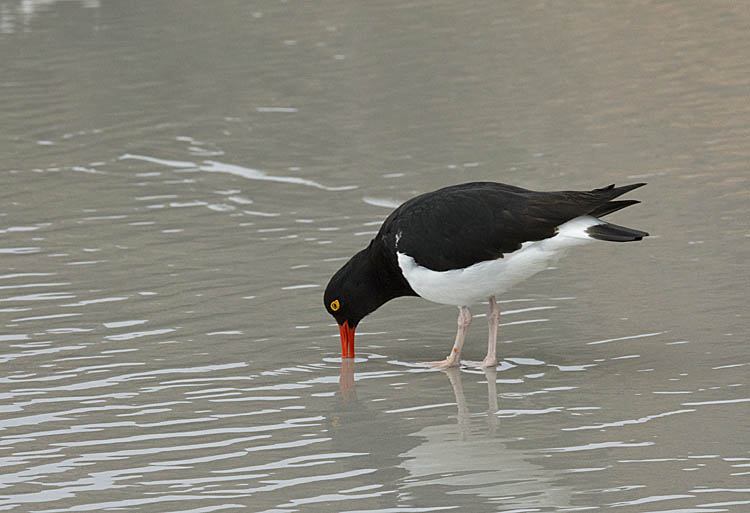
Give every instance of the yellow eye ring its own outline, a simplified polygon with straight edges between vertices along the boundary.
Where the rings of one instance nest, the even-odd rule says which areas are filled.
[[[335,311],[339,310],[340,306],[339,300],[335,300],[330,303],[330,309],[335,312]]]

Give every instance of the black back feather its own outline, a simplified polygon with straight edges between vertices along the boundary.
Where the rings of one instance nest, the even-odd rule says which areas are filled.
[[[603,216],[633,204],[635,200],[610,201],[615,198],[645,184],[640,183],[617,187],[613,185],[589,191],[573,191],[539,192],[493,182],[473,182],[448,187],[412,198],[397,208],[385,221],[373,242],[382,248],[393,248],[414,258],[418,264],[436,271],[444,271],[467,267],[480,261],[502,258],[506,254],[519,249],[524,242],[540,240],[554,236],[559,225],[581,215]],[[396,266],[395,253],[388,251],[387,258]]]

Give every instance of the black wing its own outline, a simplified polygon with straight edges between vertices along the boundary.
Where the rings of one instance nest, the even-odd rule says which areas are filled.
[[[376,237],[386,247],[396,247],[397,251],[408,254],[420,265],[436,271],[443,271],[467,267],[477,262],[499,258],[520,248],[523,242],[540,240],[554,236],[557,227],[567,221],[581,215],[602,216],[638,202],[633,200],[609,201],[644,184],[640,183],[619,187],[610,186],[590,191],[537,192],[494,182],[474,182],[449,187],[415,197],[398,207],[385,221]]]

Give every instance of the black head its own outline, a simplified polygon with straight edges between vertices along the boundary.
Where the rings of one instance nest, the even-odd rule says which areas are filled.
[[[369,248],[356,254],[340,269],[336,272],[327,285],[324,295],[324,304],[326,309],[336,320],[340,329],[342,345],[342,358],[354,357],[354,330],[364,317],[375,310],[393,296],[378,276],[378,268],[372,261],[368,252]]]
[[[347,321],[350,327],[355,328],[362,318],[370,312],[361,311],[361,297],[368,291],[362,290],[361,283],[351,259],[347,264],[336,272],[327,285],[324,295],[324,302],[326,309],[336,320],[340,326]]]

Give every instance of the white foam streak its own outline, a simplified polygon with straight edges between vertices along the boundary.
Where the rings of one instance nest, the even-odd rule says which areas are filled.
[[[393,209],[397,208],[400,204],[400,203],[393,200],[386,199],[380,198],[376,198],[367,196],[362,198],[363,202],[373,206],[386,208]]]
[[[125,154],[119,157],[119,160],[139,160],[161,165],[174,168],[192,168],[197,167],[195,163],[187,161],[180,161],[164,159],[134,154]]]
[[[216,161],[206,160],[199,168],[201,171],[213,173],[224,173],[242,177],[247,179],[303,185],[329,191],[340,191],[356,189],[358,187],[352,185],[333,187],[325,186],[315,181],[298,177],[282,176],[274,176],[262,171],[255,169],[236,165],[228,164]]]
[[[578,446],[563,447],[555,448],[543,449],[543,451],[556,452],[570,452],[594,450],[600,449],[613,448],[645,447],[654,445],[654,442],[630,442],[615,441],[611,442],[591,443]]]
[[[656,336],[667,333],[663,331],[661,332],[657,332],[635,335],[620,337],[588,342],[587,345],[596,345],[601,344],[618,341],[636,339],[649,337]]]
[[[602,429],[610,427],[620,427],[628,425],[645,423],[651,420],[683,413],[689,413],[697,410],[692,409],[684,409],[645,416],[637,419],[631,419],[613,422],[590,425],[568,428],[562,428],[563,431],[594,430]]]

